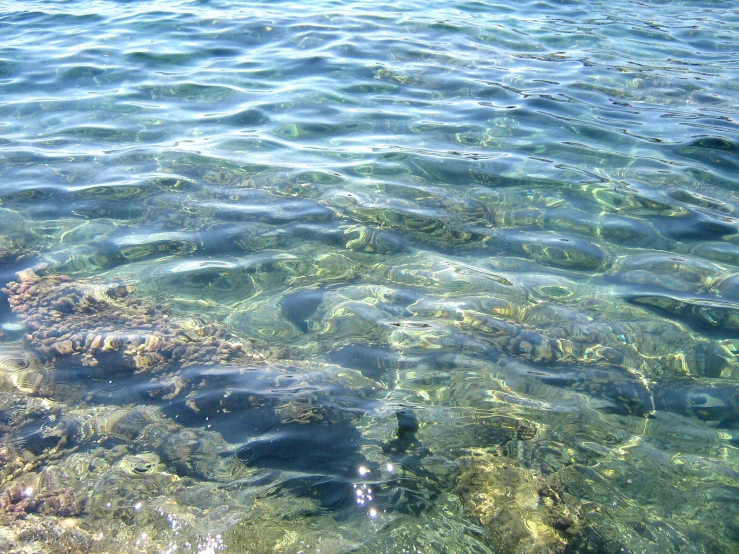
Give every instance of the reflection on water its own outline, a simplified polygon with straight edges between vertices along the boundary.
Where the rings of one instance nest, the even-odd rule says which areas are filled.
[[[739,260],[737,14],[723,3],[692,0],[685,5],[616,3],[525,2],[510,6],[487,1],[397,5],[254,3],[247,8],[224,2],[6,4],[0,16],[0,403],[0,550],[78,552],[470,552],[735,552],[739,541]]]

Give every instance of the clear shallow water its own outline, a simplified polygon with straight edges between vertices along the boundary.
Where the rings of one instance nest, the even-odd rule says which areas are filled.
[[[2,438],[2,548],[97,552],[586,552],[734,552],[737,547],[739,384],[738,94],[737,13],[726,2],[492,3],[254,3],[248,7],[219,3],[2,3],[0,59],[0,222]]]

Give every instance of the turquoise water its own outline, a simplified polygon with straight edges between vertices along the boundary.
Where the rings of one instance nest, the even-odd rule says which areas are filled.
[[[739,11],[731,2],[545,1],[471,2],[0,2],[0,530],[0,552],[387,552],[509,553],[598,552],[737,552],[739,539]]]

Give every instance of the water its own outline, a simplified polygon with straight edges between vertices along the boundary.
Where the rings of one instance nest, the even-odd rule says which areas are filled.
[[[475,552],[736,552],[739,547],[739,120],[739,13],[730,2],[371,2],[70,2],[3,2],[0,18],[0,308],[0,550],[72,552]]]

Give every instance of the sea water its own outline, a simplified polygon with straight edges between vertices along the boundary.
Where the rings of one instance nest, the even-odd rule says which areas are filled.
[[[739,534],[739,9],[726,0],[367,2],[71,1],[0,3],[0,550],[7,552],[500,553],[601,552],[737,552]]]

